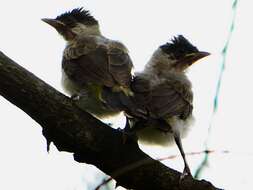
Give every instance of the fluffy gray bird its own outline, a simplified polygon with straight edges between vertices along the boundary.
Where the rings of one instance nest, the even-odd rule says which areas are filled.
[[[159,47],[154,53],[150,60],[145,67],[144,71],[136,74],[131,85],[134,96],[128,98],[121,93],[117,95],[104,94],[106,101],[110,104],[116,101],[121,103],[126,114],[130,119],[130,126],[127,125],[125,130],[128,132],[135,132],[139,140],[147,144],[169,145],[174,139],[178,147],[183,158],[185,167],[184,166],[183,176],[187,175],[191,175],[190,169],[187,163],[181,142],[181,138],[185,136],[194,119],[192,114],[193,106],[193,96],[191,83],[186,74],[187,69],[198,60],[210,54],[209,53],[200,51],[181,35],[179,35],[167,43]]]
[[[68,94],[78,100],[78,105],[87,111],[101,118],[113,115],[119,113],[121,110],[117,107],[109,107],[104,101],[101,96],[101,92],[103,88],[107,88],[113,92],[122,92],[127,96],[131,96],[130,83],[132,79],[131,71],[133,66],[132,62],[128,54],[127,48],[120,42],[108,39],[101,34],[98,22],[88,11],[81,8],[77,8],[58,16],[54,19],[50,19],[46,18],[42,20],[56,29],[63,37],[68,42],[63,53],[62,66],[63,71],[62,80],[63,87]]]
[[[191,175],[190,169],[187,163],[180,138],[185,136],[190,126],[194,120],[192,113],[193,107],[193,99],[192,86],[190,81],[186,75],[186,72],[189,67],[198,60],[210,54],[209,53],[200,51],[181,35],[177,36],[169,42],[159,47],[154,53],[152,57],[146,66],[143,72],[137,73],[132,86],[136,96],[135,98],[141,106],[142,113],[146,113],[146,117],[145,128],[137,131],[137,135],[140,141],[148,143],[153,143],[163,145],[167,145],[174,139],[178,147],[183,158],[185,167],[184,168],[183,175]],[[148,87],[143,88],[145,81],[149,84]],[[154,126],[152,120],[159,121]],[[134,113],[130,113],[133,117],[135,118]],[[144,99],[140,97],[146,95]],[[145,102],[140,102],[143,99]]]

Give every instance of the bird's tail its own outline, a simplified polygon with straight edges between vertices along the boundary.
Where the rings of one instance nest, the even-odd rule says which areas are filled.
[[[141,78],[137,77],[136,77],[132,80],[131,85],[131,89],[133,93],[132,97],[127,95],[122,91],[115,92],[110,88],[105,87],[103,88],[101,96],[104,101],[107,105],[109,107],[114,109],[118,109],[125,112],[125,114],[131,117],[138,118],[146,119],[148,116],[148,110],[146,109],[146,105],[149,101],[151,91],[149,87],[149,82]]]

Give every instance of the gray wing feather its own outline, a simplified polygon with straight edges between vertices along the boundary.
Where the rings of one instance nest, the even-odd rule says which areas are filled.
[[[132,87],[134,94],[133,99],[137,107],[143,111],[143,113],[149,114],[145,117],[150,117],[154,119],[174,117],[172,116],[178,116],[182,119],[186,119],[192,112],[192,103],[193,95],[191,89],[186,85],[179,81],[173,80],[166,80],[158,84],[150,86],[150,79],[140,76],[134,78],[131,88]]]
[[[150,113],[155,117],[160,118],[178,116],[182,118],[183,119],[187,118],[191,113],[192,111],[192,103],[193,95],[191,90],[189,87],[185,85],[181,82],[174,80],[167,80],[162,83],[162,84],[154,86],[152,90],[152,97],[150,102],[149,103],[148,108],[150,109]]]
[[[120,49],[118,48],[113,48],[112,50],[111,48],[108,54],[109,68],[110,75],[111,74],[116,82],[121,86],[125,87],[129,87],[132,77],[131,72],[133,65],[129,55]]]
[[[99,47],[85,55],[80,56],[77,58],[68,60],[63,58],[63,61],[62,66],[65,72],[68,76],[71,79],[80,85],[86,84],[88,83],[92,83],[100,85],[104,85],[108,87],[113,87],[115,83],[114,79],[109,72],[107,55],[107,51],[105,48]]]
[[[135,76],[131,84],[131,88],[135,96],[127,96],[122,92],[114,93],[109,89],[103,93],[103,98],[109,105],[113,106],[120,107],[120,109],[125,111],[128,115],[139,118],[164,119],[169,118],[174,116],[178,116],[182,119],[186,119],[192,112],[192,103],[193,95],[191,89],[186,85],[178,81],[174,80],[166,80],[159,84],[151,86],[151,82],[150,79],[140,76]]]
[[[73,80],[77,83],[94,83],[99,85],[103,85],[107,87],[112,87],[116,85],[127,87],[130,85],[131,79],[131,75],[132,63],[129,55],[118,49],[112,50],[112,52],[108,54],[108,49],[104,46],[99,46],[88,53],[80,56],[74,59],[67,59],[63,58],[62,66],[65,72],[69,78]]]

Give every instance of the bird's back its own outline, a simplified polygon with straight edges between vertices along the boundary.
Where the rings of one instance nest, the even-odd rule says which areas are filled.
[[[178,116],[182,119],[186,119],[192,112],[192,105],[193,95],[191,90],[191,86],[187,78],[182,78],[181,76],[177,76],[169,75],[163,78],[156,79],[144,74],[138,74],[134,79],[132,83],[132,89],[135,94],[133,100],[138,107],[139,104],[140,109],[145,109],[148,116],[154,119],[165,118],[169,118],[174,116]],[[155,82],[151,80],[158,80]]]
[[[109,40],[102,36],[98,36],[90,35],[77,39],[76,43],[69,44],[65,49],[62,63],[62,67],[69,79],[77,83],[81,86],[83,86],[83,83],[90,83],[108,87],[113,88],[119,88],[123,87],[128,88],[132,77],[131,72],[133,66],[130,58],[124,45],[117,41]]]

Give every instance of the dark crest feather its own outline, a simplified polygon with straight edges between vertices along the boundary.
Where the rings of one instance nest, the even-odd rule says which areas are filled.
[[[72,10],[62,14],[56,17],[56,20],[58,20],[64,23],[68,26],[70,27],[74,27],[77,23],[77,22],[82,23],[86,25],[94,25],[98,24],[98,21],[92,16],[90,14],[88,10],[84,10],[82,6],[81,8],[76,8]]]
[[[192,53],[198,52],[198,49],[189,42],[183,35],[180,35],[175,37],[171,40],[172,41],[161,46],[160,47],[164,53],[172,55],[171,54],[176,58],[178,58],[182,57],[187,54]]]

